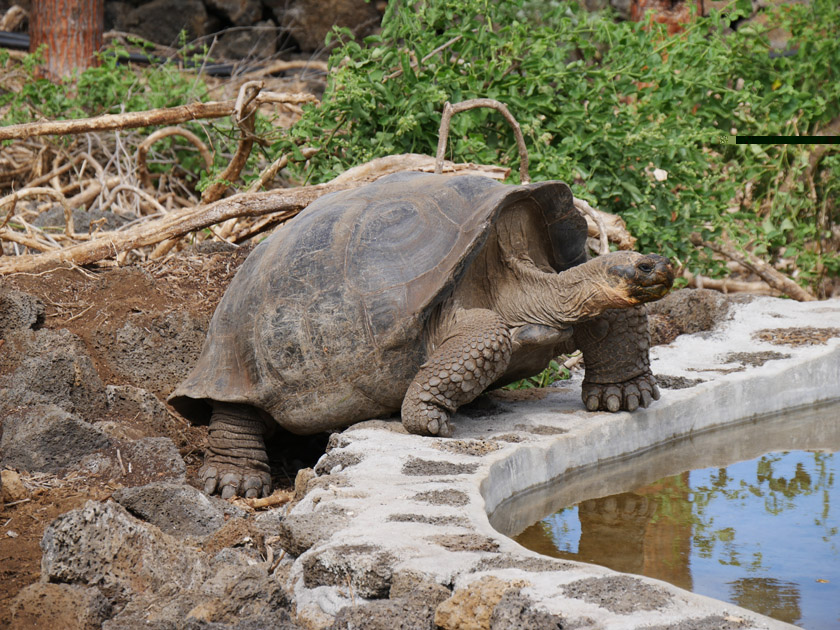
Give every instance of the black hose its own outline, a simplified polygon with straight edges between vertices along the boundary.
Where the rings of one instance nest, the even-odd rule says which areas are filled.
[[[133,52],[126,54],[119,55],[118,62],[123,63],[129,62],[160,65],[170,61],[177,61],[187,68],[199,68],[206,74],[212,76],[231,77],[234,69],[234,64],[205,64],[190,60],[182,60],[175,58],[165,58]],[[0,47],[21,50],[29,50],[30,39],[28,34],[14,32],[0,31]],[[243,72],[252,72],[262,69],[262,66],[241,67]]]

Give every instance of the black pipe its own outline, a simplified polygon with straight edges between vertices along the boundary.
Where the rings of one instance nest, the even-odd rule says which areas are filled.
[[[206,74],[212,76],[231,77],[234,69],[234,64],[205,64],[190,60],[181,60],[177,58],[169,58],[153,56],[134,52],[118,56],[118,63],[124,63],[128,62],[150,64],[163,64],[169,61],[176,61],[187,68],[201,69]],[[15,32],[0,31],[0,47],[21,50],[29,50],[30,39],[28,34]],[[249,66],[242,68],[242,72],[251,72],[261,70],[263,66]]]

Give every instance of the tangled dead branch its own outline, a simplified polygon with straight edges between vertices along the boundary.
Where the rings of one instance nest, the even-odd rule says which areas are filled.
[[[144,186],[152,187],[152,177],[148,169],[146,158],[150,149],[155,143],[164,138],[176,135],[184,138],[195,146],[204,162],[206,168],[209,173],[213,166],[213,159],[211,153],[207,147],[196,134],[186,129],[175,126],[170,126],[159,130],[153,133],[139,145],[136,158],[139,178]]]
[[[526,145],[518,122],[510,113],[506,105],[496,100],[483,98],[485,99],[473,99],[453,104],[446,101],[441,120],[436,157],[436,164],[435,173],[441,173],[448,137],[451,118],[454,114],[477,108],[490,108],[500,112],[513,129],[520,157],[520,183],[525,184],[530,183],[529,166],[529,159]]]
[[[812,301],[816,299],[813,295],[801,287],[795,282],[778,271],[768,264],[747,252],[740,253],[731,246],[725,243],[713,243],[706,241],[697,233],[692,233],[690,237],[691,243],[697,247],[705,247],[720,254],[728,259],[739,263],[757,275],[772,288],[799,301]]]
[[[176,107],[120,114],[108,114],[92,118],[56,121],[26,123],[0,128],[0,140],[23,139],[46,135],[60,135],[77,134],[95,131],[121,130],[164,125],[172,125],[195,120],[218,118],[229,116],[234,113],[237,101],[225,101],[189,104]],[[311,94],[300,94],[261,92],[255,99],[256,104],[279,103],[302,104],[318,100]]]
[[[86,150],[64,164],[57,163],[47,172],[40,167],[35,183],[52,183],[52,187],[29,186],[0,200],[0,210],[9,207],[0,229],[1,239],[42,253],[0,258],[0,274],[38,271],[66,264],[85,265],[116,257],[122,263],[129,251],[152,247],[141,256],[156,259],[174,249],[184,236],[206,228],[216,238],[237,244],[290,218],[323,194],[358,186],[390,173],[407,170],[456,174],[478,174],[502,180],[510,174],[509,168],[472,164],[454,164],[442,159],[451,114],[477,107],[494,107],[518,130],[518,126],[503,104],[485,98],[445,106],[437,158],[416,154],[390,155],[350,169],[326,184],[259,193],[291,159],[283,155],[266,167],[246,191],[221,200],[232,181],[238,178],[255,143],[255,111],[262,102],[305,102],[313,99],[308,95],[279,95],[262,92],[263,81],[248,81],[240,87],[238,98],[233,102],[210,103],[74,121],[45,122],[14,126],[1,131],[8,137],[26,138],[51,133],[77,133],[106,129],[122,130],[143,125],[178,122],[205,116],[231,115],[241,132],[237,148],[224,172],[205,191],[199,204],[188,190],[186,199],[170,192],[153,191],[153,177],[146,162],[152,146],[164,137],[181,136],[194,146],[208,170],[214,161],[208,147],[193,132],[177,126],[164,127],[139,142],[133,162],[136,185],[119,177],[106,177],[106,168]],[[75,233],[72,209],[91,205],[96,199],[100,211],[114,211],[123,194],[130,193],[140,211],[133,223],[118,229],[103,229],[105,217],[96,220],[87,234]],[[64,234],[50,233],[35,226],[16,210],[19,199],[40,194],[61,202],[65,218]],[[631,248],[634,240],[621,219],[594,209],[577,198],[575,204],[588,220],[590,235],[600,237],[601,251],[608,251],[608,239],[617,242],[621,248]],[[96,172],[96,177],[72,182],[62,187],[59,179],[81,163],[80,176],[88,166]],[[520,179],[528,183],[528,155],[520,132],[516,135],[521,160]],[[307,160],[318,150],[302,146],[299,153]],[[114,154],[106,154],[108,165],[120,163]],[[11,219],[25,233],[10,228]],[[69,201],[65,195],[79,190]],[[174,198],[180,207],[171,207]],[[36,158],[42,163],[42,150]]]

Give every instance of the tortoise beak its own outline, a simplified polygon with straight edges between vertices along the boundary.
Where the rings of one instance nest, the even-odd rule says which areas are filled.
[[[661,298],[669,291],[673,284],[674,272],[669,259],[660,255],[650,254],[651,255],[640,256],[630,264],[615,265],[610,269],[610,273],[617,275],[624,279],[627,296],[632,303],[641,303],[653,301]]]
[[[634,276],[631,289],[633,296],[641,302],[653,301],[661,298],[671,289],[674,279],[674,270],[668,258],[655,254],[651,254],[643,257],[636,263]]]

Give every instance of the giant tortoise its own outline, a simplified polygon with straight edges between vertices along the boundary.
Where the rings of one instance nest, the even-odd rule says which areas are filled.
[[[617,251],[586,261],[586,222],[577,211],[568,185],[552,181],[514,187],[482,177],[403,173],[385,177],[364,187],[323,196],[254,249],[237,273],[216,310],[198,363],[170,397],[171,405],[194,422],[209,422],[209,448],[201,474],[206,493],[253,496],[270,492],[270,476],[263,434],[275,423],[294,434],[312,434],[400,411],[404,427],[414,434],[451,436],[451,414],[486,390],[540,372],[558,353],[582,349],[586,368],[582,398],[588,410],[633,410],[660,397],[649,367],[646,313],[640,304],[661,298],[672,285],[673,273],[667,257]]]

